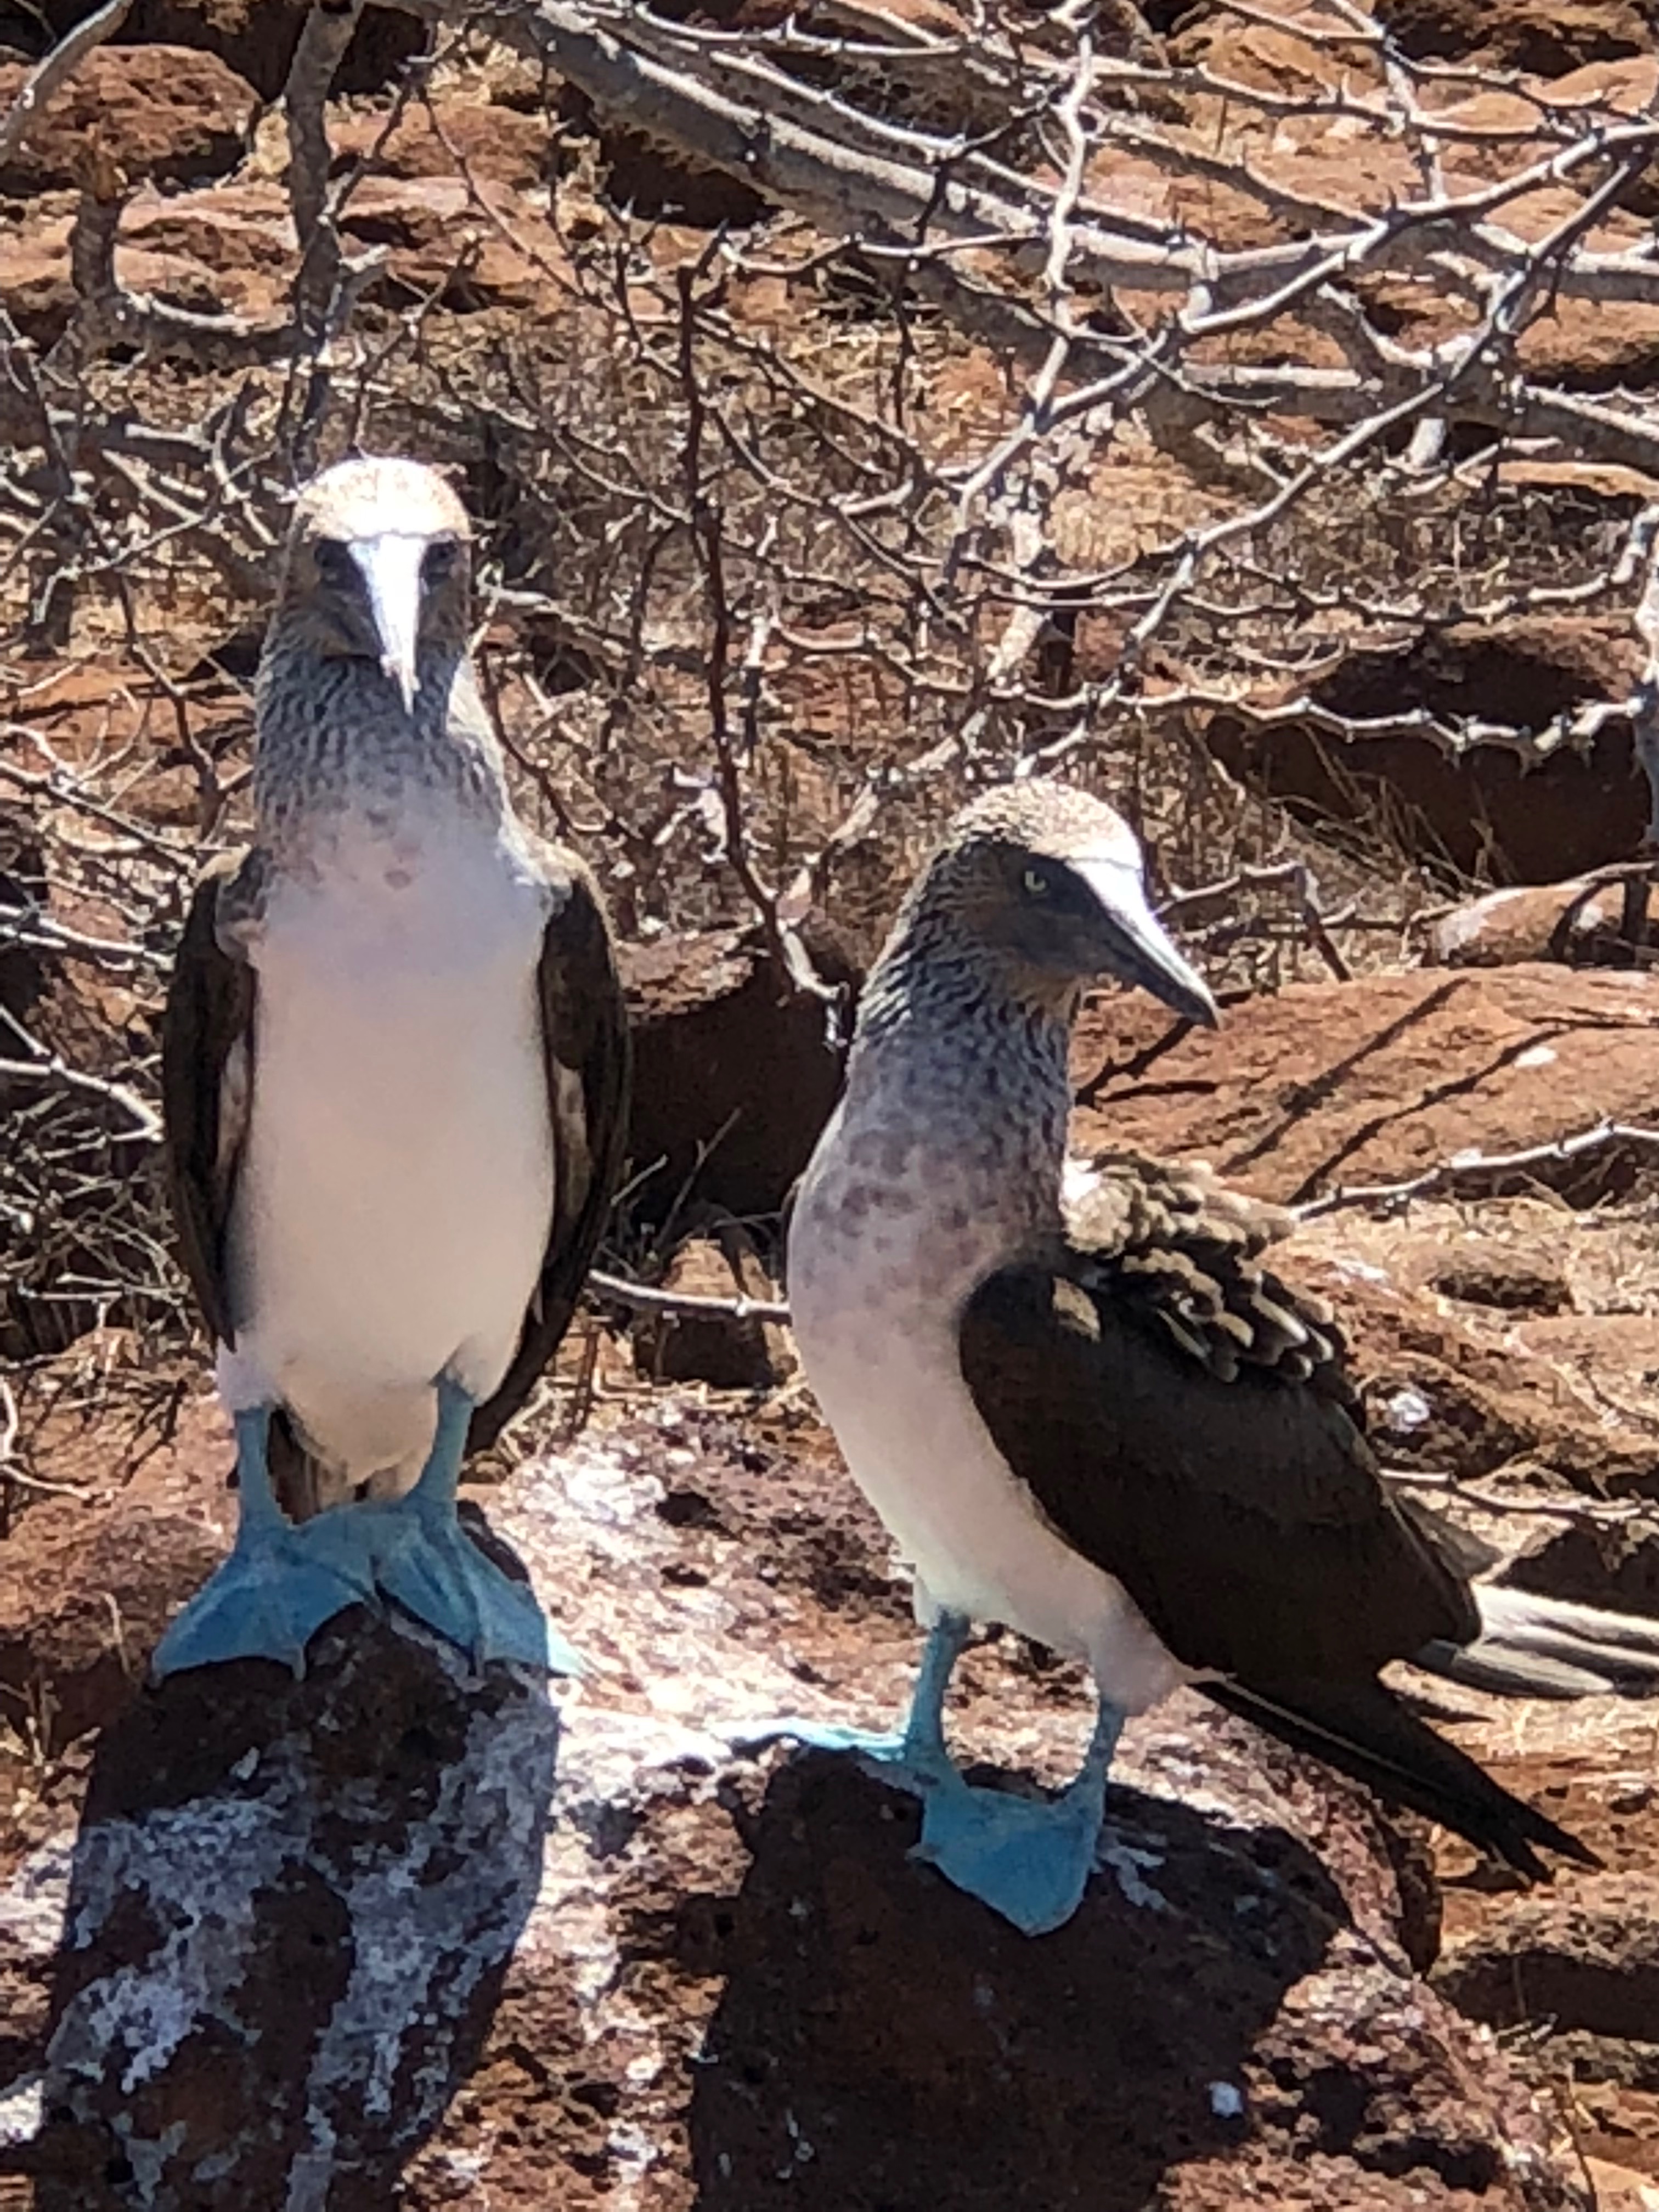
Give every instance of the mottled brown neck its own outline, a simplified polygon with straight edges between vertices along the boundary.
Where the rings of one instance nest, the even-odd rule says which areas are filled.
[[[274,854],[307,841],[319,823],[354,814],[394,822],[412,806],[453,805],[458,815],[497,824],[512,815],[502,760],[465,655],[440,645],[422,649],[413,714],[406,713],[392,679],[367,658],[322,654],[278,616],[268,637],[256,684],[255,811],[258,842]]]
[[[912,916],[896,931],[866,985],[848,1072],[847,1110],[849,1120],[903,1130],[908,1158],[907,1181],[950,1188],[951,1204],[970,1204],[995,1218],[1011,1244],[1058,1231],[1071,1098],[1068,1061],[1073,992],[1063,1007],[1043,1005],[1012,987],[1004,963],[940,921]]]

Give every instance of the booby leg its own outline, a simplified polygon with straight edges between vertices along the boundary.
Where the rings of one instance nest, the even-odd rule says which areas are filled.
[[[1028,1936],[1048,1932],[1064,1924],[1077,1909],[1094,1869],[1110,1765],[1124,1720],[1122,1712],[1102,1700],[1083,1767],[1057,1800],[1038,1801],[969,1785],[952,1769],[948,1783],[925,1795],[922,1834],[914,1855],[934,1865],[953,1884],[983,1901]]]
[[[268,1458],[270,1408],[255,1408],[235,1415],[239,1496],[238,1528],[233,1552],[170,1626],[151,1660],[155,1679],[188,1668],[239,1658],[265,1657],[281,1661],[302,1676],[307,1642],[328,1620],[354,1603],[374,1601],[372,1578],[348,1561],[318,1558],[311,1539],[311,1526],[297,1527],[285,1516],[271,1488]]]
[[[930,1632],[904,1729],[880,1735],[793,1716],[750,1726],[730,1738],[739,1747],[788,1737],[816,1749],[852,1753],[884,1780],[912,1791],[923,1803],[922,1832],[912,1852],[1030,1936],[1058,1929],[1076,1911],[1094,1869],[1110,1767],[1125,1716],[1103,1699],[1082,1768],[1056,1800],[1035,1800],[971,1785],[962,1778],[945,1746],[942,1708],[952,1671],[970,1633],[966,1616],[941,1611]]]
[[[306,1524],[314,1556],[345,1572],[364,1575],[378,1590],[481,1663],[503,1658],[557,1674],[579,1674],[581,1663],[568,1645],[553,1633],[528,1584],[510,1578],[472,1541],[458,1519],[456,1498],[474,1401],[445,1376],[438,1380],[438,1420],[431,1449],[416,1486],[403,1498],[335,1509]]]
[[[787,1737],[811,1748],[855,1754],[886,1780],[925,1796],[933,1788],[958,1780],[946,1746],[943,1719],[944,1702],[954,1667],[969,1638],[971,1625],[964,1615],[941,1611],[929,1632],[904,1727],[899,1731],[872,1732],[793,1715],[749,1724],[729,1739],[738,1747],[750,1747]]]

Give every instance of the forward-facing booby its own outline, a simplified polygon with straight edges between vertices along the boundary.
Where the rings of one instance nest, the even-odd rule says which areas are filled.
[[[1157,1167],[1065,1195],[1070,1029],[1085,988],[1104,977],[1140,986],[1189,1020],[1214,1023],[1212,999],[1148,908],[1137,841],[1110,807],[1074,788],[1037,781],[989,792],[961,811],[907,897],[861,1002],[842,1100],[801,1182],[789,1240],[789,1296],[804,1367],[854,1474],[915,1571],[918,1616],[932,1628],[907,1727],[898,1738],[785,1724],[789,1733],[872,1754],[923,1800],[922,1856],[1030,1933],[1060,1925],[1076,1906],[1094,1863],[1107,1775],[1121,1723],[1191,1682],[1284,1740],[1439,1820],[1532,1874],[1540,1846],[1585,1861],[1583,1848],[1413,1717],[1377,1676],[1389,1660],[1468,1646],[1481,1631],[1475,1600],[1448,1546],[1378,1479],[1332,1335],[1265,1270],[1261,1229],[1202,1174]],[[1091,1667],[1101,1704],[1084,1769],[1051,1803],[969,1787],[945,1750],[941,1705],[971,1621],[1000,1622]]]
[[[187,920],[167,1000],[162,1059],[167,1149],[185,1262],[218,1348],[217,1379],[237,1436],[240,1520],[234,1553],[167,1632],[154,1662],[159,1674],[242,1656],[279,1657],[300,1670],[311,1634],[349,1602],[389,1597],[475,1656],[564,1666],[527,1587],[504,1576],[460,1528],[454,1499],[463,1455],[489,1443],[525,1400],[568,1325],[614,1191],[625,1133],[628,1035],[610,933],[597,888],[579,859],[535,837],[516,817],[469,659],[471,531],[463,505],[441,476],[407,459],[361,459],[331,467],[300,495],[257,683],[253,842],[204,871]]]

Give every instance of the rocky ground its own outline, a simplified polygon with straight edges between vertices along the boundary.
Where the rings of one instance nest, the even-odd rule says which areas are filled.
[[[908,1856],[915,1807],[843,1764],[732,1748],[744,1723],[782,1710],[878,1720],[905,1695],[917,1641],[902,1574],[851,1490],[774,1320],[635,1316],[599,1303],[472,1498],[590,1664],[550,1698],[503,1670],[472,1680],[453,1656],[400,1622],[347,1616],[296,1684],[270,1667],[145,1685],[147,1655],[227,1540],[228,1445],[161,1231],[146,1121],[157,984],[199,836],[234,834],[262,578],[85,598],[0,670],[0,904],[32,901],[63,936],[0,946],[0,1007],[93,1082],[125,1085],[63,1139],[58,1187],[7,1182],[0,1215],[0,2212],[1227,2212],[1227,2208],[1659,2208],[1659,1707],[1504,1702],[1417,1680],[1428,1711],[1601,1854],[1529,1892],[1188,1698],[1129,1731],[1105,1851],[1082,1911],[1057,1935],[1019,1939]],[[1227,1021],[1212,1036],[1114,997],[1080,1036],[1076,1139],[1206,1157],[1224,1176],[1302,1211],[1285,1270],[1332,1302],[1389,1464],[1453,1504],[1529,1587],[1659,1615],[1659,992],[1632,893],[1596,872],[1636,854],[1646,808],[1626,718],[1523,770],[1515,746],[1374,737],[1360,772],[1329,743],[1329,719],[1433,714],[1528,730],[1623,697],[1640,665],[1628,615],[1590,603],[1239,658],[1251,714],[1206,708],[1175,755],[1126,749],[1102,773],[1147,823],[1166,885],[1295,855],[1352,925],[1301,934],[1236,879],[1174,918],[1225,989]],[[624,209],[670,273],[763,211],[742,181],[688,167],[518,61],[453,54],[394,118],[389,88],[424,35],[408,18],[365,10],[328,118],[336,173],[372,157],[341,217],[345,246],[382,257],[361,296],[363,352],[416,335],[398,374],[371,394],[380,441],[453,464],[513,582],[603,566],[601,514],[527,502],[500,428],[510,411],[644,405],[606,380],[593,271]],[[534,817],[584,842],[626,936],[638,1041],[635,1164],[657,1163],[606,1256],[673,1289],[774,1296],[776,1215],[833,1099],[838,1066],[817,1001],[771,963],[728,871],[681,833],[697,815],[675,783],[700,738],[699,633],[671,622],[639,653],[560,610],[495,602],[486,641]],[[285,312],[300,258],[284,176],[280,94],[304,11],[142,0],[0,171],[0,297],[32,363],[64,339],[78,310],[70,242],[91,146],[125,194],[114,266],[133,294],[260,327]],[[1593,100],[1650,113],[1659,67],[1650,9],[1563,0],[1377,0],[1414,55],[1445,63],[1463,131],[1447,155],[1448,189],[1476,189],[1501,149]],[[767,665],[757,802],[780,830],[778,877],[829,830],[871,761],[909,757],[931,734],[842,597],[794,608]],[[1123,205],[1268,244],[1297,208],[1412,184],[1401,148],[1335,138],[1311,111],[1249,142],[1255,192],[1126,157],[1112,172]],[[958,1744],[1014,1788],[1062,1780],[1087,1729],[1079,1680],[1009,1637],[968,1656],[954,1712]],[[1124,434],[1048,519],[1067,560],[1120,561],[1223,510],[1230,492]],[[1206,70],[1315,106],[1357,62],[1285,28],[1296,9],[1119,11],[1171,68]],[[1508,454],[1480,492],[1552,575],[1587,545],[1613,544],[1654,487],[1637,471]],[[943,787],[900,794],[842,848],[811,960],[827,982],[853,983]],[[1522,361],[1591,394],[1642,391],[1659,357],[1641,301],[1563,298],[1522,334]],[[721,295],[740,333],[796,333],[814,372],[864,343],[861,307],[817,276],[737,270]],[[1011,419],[1005,365],[989,347],[924,333],[939,451]],[[173,424],[232,404],[237,381],[209,362],[100,364],[100,404]],[[1109,667],[1124,623],[1085,611],[1066,643],[1067,683]],[[32,1089],[0,1076],[9,1145],[61,1135]],[[1641,236],[1654,202],[1633,188],[1596,236],[1610,251]],[[16,15],[0,115],[39,47],[36,10]],[[1400,331],[1431,339],[1437,301],[1401,285]],[[626,747],[592,702],[629,684]],[[903,0],[904,20],[950,27],[936,0]]]
[[[915,1808],[831,1759],[734,1755],[730,1731],[781,1710],[878,1718],[898,1707],[916,1646],[903,1590],[774,1333],[751,1389],[648,1380],[618,1338],[600,1337],[586,1429],[561,1444],[546,1407],[507,1478],[474,1492],[592,1669],[552,1701],[502,1670],[481,1681],[403,1625],[347,1616],[299,1685],[263,1664],[142,1687],[145,1650],[226,1539],[228,1437],[198,1372],[184,1370],[168,1419],[110,1464],[110,1429],[66,1407],[31,1461],[88,1493],[28,1501],[4,1546],[0,1672],[32,1723],[8,1757],[0,1848],[8,2155],[41,2205],[767,2206],[1644,2206],[1659,2191],[1655,1713],[1641,1704],[1516,1705],[1420,1686],[1458,1738],[1595,1846],[1607,1865],[1528,1893],[1188,1698],[1129,1731],[1101,1875],[1075,1923],[1051,1939],[1020,1940],[908,1857]],[[1539,1586],[1659,1610],[1651,1522],[1659,1273],[1644,1161],[1603,1160],[1600,1204],[1548,1185],[1326,1212],[1297,1232],[1286,1264],[1338,1304],[1389,1458],[1472,1482]],[[1613,1111],[1634,1115],[1659,1004],[1646,977],[1576,977],[1537,966],[1451,978],[1426,970],[1248,1003],[1216,1038],[1184,1038],[1120,999],[1099,1006],[1079,1044],[1094,1081],[1077,1133],[1190,1149],[1186,1115],[1200,1095],[1216,1164],[1279,1197],[1323,1181],[1403,1182],[1446,1157],[1438,1116],[1454,1065],[1494,1152],[1581,1120],[1586,1040],[1605,1046]],[[1074,1673],[998,1638],[969,1655],[957,1723],[964,1749],[1014,1778],[1062,1778],[1086,1723]],[[1573,1510],[1594,1498],[1626,1511],[1601,1527]],[[1560,1513],[1504,1513],[1518,1490]]]

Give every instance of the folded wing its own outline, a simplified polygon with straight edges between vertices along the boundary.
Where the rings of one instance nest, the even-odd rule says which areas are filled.
[[[1425,1727],[1377,1679],[1380,1668],[1435,1645],[1461,1650],[1480,1634],[1480,1614],[1452,1539],[1383,1482],[1363,1433],[1362,1413],[1343,1369],[1341,1340],[1326,1311],[1290,1292],[1264,1260],[1285,1218],[1225,1191],[1205,1171],[1121,1154],[1106,1162],[1097,1182],[1072,1206],[1066,1238],[1052,1254],[993,1275],[973,1297],[961,1324],[963,1370],[991,1434],[1050,1522],[1069,1544],[1121,1581],[1168,1648],[1187,1665],[1214,1676],[1209,1692],[1277,1735],[1536,1871],[1534,1844],[1585,1857],[1571,1838],[1493,1784],[1473,1761]]]

